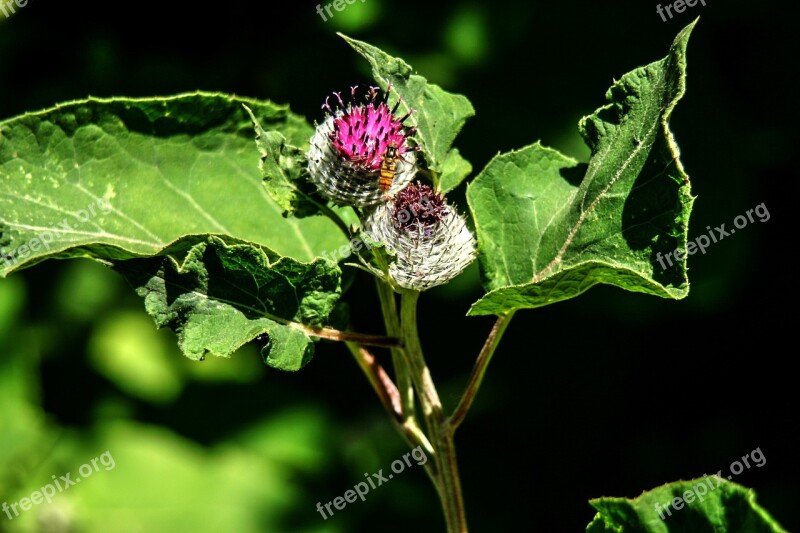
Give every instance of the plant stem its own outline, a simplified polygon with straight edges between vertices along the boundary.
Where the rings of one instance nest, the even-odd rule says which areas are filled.
[[[416,309],[420,292],[406,290],[401,293],[401,338],[415,388],[418,394],[425,418],[427,428],[435,452],[434,459],[436,467],[434,480],[444,512],[448,533],[467,533],[467,526],[454,443],[454,427],[450,425],[443,413],[441,402],[424,358],[418,334]]]
[[[346,345],[354,357],[378,396],[388,413],[399,421],[402,417],[402,409],[399,392],[389,376],[383,368],[376,360],[374,356],[365,348],[354,342],[346,342]]]
[[[403,351],[392,347],[391,352],[395,375],[401,399],[403,416],[407,419],[413,419],[416,424],[415,413],[415,405],[414,392],[409,369]],[[397,311],[395,295],[390,286],[382,280],[376,278],[376,285],[387,334],[391,337],[399,338],[401,333],[400,322]]]
[[[396,376],[397,388],[369,351],[354,342],[349,342],[348,346],[370,381],[399,431],[411,445],[422,445],[431,459],[425,463],[425,469],[435,486],[444,512],[448,533],[468,533],[454,439],[455,431],[462,422],[473,403],[497,346],[513,316],[514,312],[498,317],[478,356],[465,392],[451,417],[446,417],[437,391],[423,354],[418,332],[417,315],[418,291],[404,290],[400,291],[400,312],[398,317],[397,303],[394,290],[384,281],[376,279],[377,287],[388,338],[399,338],[399,343],[390,347]],[[417,399],[422,410],[427,432],[423,432],[415,415],[415,408]]]
[[[295,186],[295,192],[309,202],[315,205],[320,211],[324,215],[331,219],[343,233],[347,239],[350,239],[351,235],[350,229],[338,214],[325,203],[317,201],[315,198],[302,191]]]
[[[426,419],[431,418],[436,412],[441,413],[442,409],[440,400],[424,358],[418,335],[416,309],[420,292],[405,289],[401,294],[401,339],[414,382],[417,390],[420,395],[420,399]]]
[[[514,315],[514,311],[498,317],[489,334],[480,352],[476,361],[467,387],[458,405],[449,419],[449,423],[454,432],[463,421],[467,414],[476,396],[492,357],[506,329]]]
[[[354,342],[365,346],[386,347],[396,347],[400,345],[400,340],[396,337],[389,337],[353,332],[343,331],[325,327],[309,326],[296,323],[287,323],[288,326],[304,331],[309,335],[336,341]]]
[[[411,447],[422,446],[428,454],[433,454],[433,447],[414,419],[409,419],[403,415],[400,393],[389,376],[373,355],[365,348],[353,342],[346,342],[347,346],[371,384],[399,432],[404,436]],[[432,476],[432,470],[426,467],[428,474]]]

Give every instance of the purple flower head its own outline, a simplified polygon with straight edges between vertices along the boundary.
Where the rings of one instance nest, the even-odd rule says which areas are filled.
[[[412,111],[399,118],[395,115],[401,103],[400,98],[391,109],[388,104],[388,90],[381,99],[378,87],[361,88],[355,85],[351,90],[351,100],[346,104],[340,93],[334,93],[334,98],[328,97],[323,107],[326,111],[326,119],[316,128],[308,154],[310,179],[326,197],[341,205],[369,206],[396,194],[410,182],[415,172],[415,148],[408,139],[416,130],[404,125]],[[380,178],[388,150],[390,160],[396,164],[391,172],[384,171],[384,175],[392,179],[387,191],[381,189]],[[397,152],[392,158],[390,147]]]
[[[392,220],[396,228],[405,231],[418,231],[429,232],[443,217],[449,211],[445,201],[441,195],[434,192],[430,186],[418,182],[407,187],[392,199]]]
[[[369,216],[365,222],[365,231],[373,240],[384,243],[386,247],[394,252],[394,257],[389,266],[389,274],[400,287],[416,290],[424,290],[447,282],[464,270],[474,259],[476,255],[474,239],[463,217],[447,204],[445,199],[426,185],[415,183],[408,186],[390,201],[379,205]]]
[[[408,136],[414,133],[414,129],[408,130],[403,123],[411,114],[411,111],[398,120],[395,116],[400,99],[390,111],[385,98],[376,104],[378,92],[376,87],[370,87],[366,105],[355,105],[356,86],[352,90],[353,99],[346,109],[339,93],[335,94],[339,104],[344,110],[340,115],[335,113],[327,100],[324,108],[334,116],[334,131],[331,135],[331,141],[336,148],[339,155],[359,164],[374,172],[380,169],[383,156],[391,143],[396,147],[399,156],[413,150],[407,142]]]

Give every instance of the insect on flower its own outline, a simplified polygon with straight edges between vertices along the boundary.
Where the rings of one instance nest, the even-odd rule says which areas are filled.
[[[405,121],[412,115],[413,110],[409,110],[403,117],[396,117],[402,101],[400,97],[391,108],[388,103],[390,87],[381,97],[378,87],[353,86],[351,90],[350,103],[345,103],[340,93],[334,93],[334,101],[329,97],[323,106],[327,115],[324,121],[318,125],[311,140],[308,155],[310,181],[315,184],[322,194],[337,204],[363,207],[373,205],[397,194],[411,182],[416,172],[416,160],[415,153],[418,148],[409,140],[417,129],[405,125]]]
[[[398,151],[395,143],[391,142],[387,147],[385,153],[384,153],[380,171],[380,183],[381,189],[386,193],[390,188],[396,172],[397,166]]]

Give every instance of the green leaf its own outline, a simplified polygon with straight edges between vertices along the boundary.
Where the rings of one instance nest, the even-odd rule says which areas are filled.
[[[256,145],[261,156],[259,166],[264,178],[264,184],[270,196],[275,203],[284,210],[282,215],[287,216],[291,215],[299,218],[319,214],[320,210],[319,205],[311,200],[311,195],[315,193],[315,187],[306,178],[307,160],[303,151],[286,143],[286,138],[278,131],[265,131],[262,127],[250,108],[244,105],[252,120],[256,135]]]
[[[269,343],[262,351],[266,364],[284,370],[297,370],[309,361],[313,353],[312,326],[323,326],[333,310],[340,295],[340,269],[331,261],[319,259],[312,263],[303,263],[288,257],[280,257],[269,249],[227,237],[215,236],[189,236],[173,243],[158,252],[158,256],[116,262],[115,268],[123,274],[145,300],[145,308],[159,327],[168,327],[177,333],[180,347],[184,354],[191,359],[202,360],[206,353],[226,358],[244,344],[263,334],[269,335]]]
[[[601,282],[632,291],[680,300],[689,292],[685,258],[670,265],[663,256],[677,249],[686,250],[688,221],[693,201],[688,179],[679,160],[679,152],[668,126],[669,117],[685,90],[686,46],[694,22],[679,33],[667,58],[625,74],[605,95],[609,103],[581,121],[580,131],[593,153],[587,169],[567,157],[537,144],[495,157],[468,188],[467,197],[474,218],[479,245],[481,270],[488,293],[471,307],[470,315],[503,314],[522,308],[534,308],[574,297]]]
[[[454,148],[448,152],[444,163],[441,177],[439,181],[439,189],[443,194],[455,188],[472,172],[473,168],[469,162],[460,155],[458,149]]]
[[[399,109],[404,113],[414,109],[412,119],[417,127],[417,133],[413,136],[418,142],[428,163],[428,167],[433,173],[434,183],[437,189],[444,192],[457,186],[469,172],[464,170],[471,165],[457,151],[451,148],[454,140],[468,118],[475,115],[474,109],[466,97],[446,92],[437,85],[428,83],[424,77],[412,73],[412,68],[401,59],[390,56],[378,48],[361,41],[339,34],[347,43],[370,63],[375,79],[384,91],[390,82],[393,88],[402,98]],[[447,182],[442,183],[446,174]]]
[[[264,128],[279,132],[292,146],[304,146],[313,129],[285,106],[222,94],[194,93],[162,98],[95,98],[62,104],[57,107],[0,122],[0,274],[4,275],[51,257],[90,257],[107,260],[157,254],[164,246],[186,235],[217,233],[264,245],[282,255],[308,261],[347,242],[331,221],[325,218],[285,219],[262,185],[251,120],[241,104],[247,104]]]
[[[587,533],[705,533],[728,532],[765,533],[787,533],[766,511],[756,503],[755,491],[715,476],[692,480],[669,483],[647,492],[634,499],[608,497],[591,500],[591,504],[598,512],[587,528]]]

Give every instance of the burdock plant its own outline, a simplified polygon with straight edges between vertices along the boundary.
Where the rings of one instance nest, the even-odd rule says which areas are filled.
[[[622,75],[607,92],[604,105],[580,121],[579,131],[592,152],[587,165],[537,143],[495,157],[467,184],[467,206],[458,207],[443,197],[470,176],[472,167],[452,143],[474,109],[466,98],[427,82],[402,60],[358,40],[344,39],[371,64],[374,80],[324,99],[330,89],[320,80],[324,114],[316,128],[281,104],[200,92],[164,98],[81,100],[0,122],[0,241],[3,276],[50,258],[89,257],[112,267],[132,284],[157,326],[171,328],[188,358],[228,357],[245,343],[258,342],[266,365],[293,372],[309,363],[320,338],[344,342],[374,389],[396,428],[412,448],[426,451],[425,469],[439,495],[449,533],[468,531],[456,456],[455,434],[473,405],[492,358],[515,313],[572,298],[601,283],[674,300],[688,295],[686,256],[665,271],[656,263],[657,254],[685,248],[693,198],[668,121],[685,88],[686,48],[693,23],[679,33],[665,58]],[[496,320],[474,362],[471,376],[456,405],[443,405],[418,335],[417,304],[423,292],[458,276],[476,258],[486,293],[468,309],[469,316],[492,315]],[[721,486],[683,516],[714,531],[781,530],[742,487],[720,479]],[[665,502],[692,485],[692,481],[664,485],[635,499],[605,498],[591,501],[598,512],[589,531],[663,531],[653,502]],[[361,268],[374,276],[385,332],[379,335],[349,331],[341,302],[343,268]],[[87,222],[73,216],[66,231],[58,223],[101,198],[112,208]],[[353,259],[337,262],[326,258],[337,250]],[[390,351],[390,359],[381,358],[375,347]],[[46,231],[51,237],[45,246],[39,236]]]

